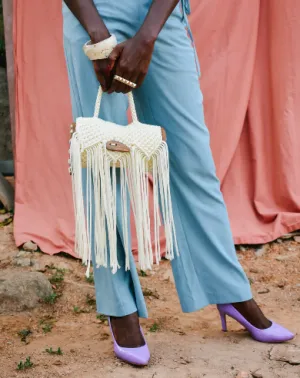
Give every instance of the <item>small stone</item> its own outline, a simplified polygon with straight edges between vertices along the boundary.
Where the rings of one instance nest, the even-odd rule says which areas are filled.
[[[26,258],[20,258],[16,259],[14,263],[16,266],[27,267],[31,266],[31,260],[32,259],[24,257]]]
[[[280,237],[283,239],[287,240],[292,238],[293,236],[293,234],[290,233],[286,234]]]
[[[271,291],[267,288],[265,288],[260,290],[259,289],[258,294],[266,294],[270,292]]]
[[[291,258],[295,256],[289,255],[282,255],[284,256],[280,256],[276,257],[276,260],[279,261],[287,261]]]
[[[41,265],[38,260],[31,259],[32,270],[37,272],[41,272],[43,273],[47,271],[47,268],[46,267]]]
[[[251,267],[250,272],[255,274],[259,273],[259,270],[254,268],[252,268]]]
[[[18,252],[16,256],[17,258],[24,257],[31,257],[31,253],[30,252],[22,251],[22,250]]]
[[[269,249],[269,244],[266,244],[261,247],[257,249],[256,248],[255,255],[258,257],[262,257]]]
[[[260,370],[256,370],[258,371],[252,372],[252,377],[255,378],[263,378],[263,375]]]
[[[27,242],[23,244],[23,249],[26,251],[34,252],[38,250],[38,248],[37,244],[34,243],[30,241]]]
[[[300,243],[300,236],[294,236],[294,241],[298,243]]]
[[[270,360],[272,360],[284,362],[288,363],[292,365],[300,365],[300,347],[296,346],[287,346],[281,345],[283,346],[277,346],[272,349],[270,353]]]
[[[277,243],[282,244],[283,242],[283,240],[279,238],[278,240],[277,238]]]
[[[247,250],[248,249],[243,246],[240,246],[239,249],[241,252],[246,252]]]
[[[8,219],[12,217],[11,213],[7,213],[3,214],[0,214],[0,224],[3,223],[5,223]]]
[[[236,378],[250,378],[250,374],[249,373],[245,371],[240,371],[242,372],[238,372],[236,376]]]
[[[282,283],[278,283],[278,285],[277,286],[282,289],[285,287],[285,283],[283,281]]]

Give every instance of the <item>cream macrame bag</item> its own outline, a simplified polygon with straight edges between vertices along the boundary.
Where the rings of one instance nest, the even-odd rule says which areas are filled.
[[[94,239],[94,249],[96,266],[111,267],[114,274],[119,267],[117,253],[117,206],[121,206],[123,237],[123,241],[126,257],[125,269],[130,270],[130,244],[128,238],[129,223],[130,215],[128,211],[128,192],[130,197],[131,205],[134,214],[138,246],[138,257],[141,270],[151,269],[155,257],[156,264],[160,262],[160,253],[159,232],[161,212],[165,229],[166,243],[166,258],[174,259],[174,251],[178,253],[171,201],[169,178],[169,164],[168,149],[165,139],[165,132],[161,127],[139,123],[132,93],[128,95],[133,122],[127,126],[121,126],[98,118],[101,104],[102,90],[99,88],[93,117],[87,118],[79,117],[71,127],[70,154],[70,170],[72,177],[76,230],[76,250],[78,254],[88,266],[89,271],[91,256],[91,245],[90,236],[92,231]],[[148,172],[152,172],[153,182],[153,193],[155,252],[152,251],[150,227],[148,188]],[[82,168],[86,168],[86,198],[84,203],[83,193]],[[117,169],[120,169],[121,199],[117,198]]]

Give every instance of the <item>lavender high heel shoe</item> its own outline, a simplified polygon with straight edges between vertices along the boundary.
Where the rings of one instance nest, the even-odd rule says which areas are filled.
[[[265,329],[259,329],[251,325],[231,304],[226,304],[222,305],[217,305],[221,318],[223,332],[227,332],[227,327],[226,316],[229,316],[234,319],[246,328],[249,332],[253,339],[260,342],[267,343],[279,343],[291,340],[296,336],[285,328],[273,322],[269,328]]]
[[[113,330],[111,324],[110,318],[108,318],[110,329],[114,344],[114,351],[117,357],[125,362],[126,362],[133,365],[142,366],[146,366],[148,363],[150,359],[150,353],[147,344],[145,340],[145,345],[140,347],[132,348],[127,348],[119,346],[116,341],[114,335]],[[144,339],[144,335],[142,329],[141,328],[141,332]]]

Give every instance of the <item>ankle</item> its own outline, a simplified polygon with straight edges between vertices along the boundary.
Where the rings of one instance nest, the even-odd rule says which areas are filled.
[[[134,348],[143,346],[145,343],[144,338],[141,332],[139,321],[139,317],[138,317],[137,313],[135,313],[122,317],[110,317],[111,322],[112,330],[117,343],[120,347]]]
[[[259,329],[265,329],[269,328],[272,324],[272,322],[266,318],[262,311],[254,300],[253,299],[248,301],[238,303],[234,303],[232,304],[237,311],[247,320],[250,324]]]

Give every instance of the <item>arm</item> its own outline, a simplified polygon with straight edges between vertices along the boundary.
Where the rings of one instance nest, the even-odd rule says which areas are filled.
[[[93,43],[99,42],[109,37],[110,34],[103,21],[96,8],[93,0],[64,0],[65,3],[87,32],[89,35]]]
[[[152,6],[151,6],[144,22],[138,33],[140,34],[145,41],[155,42],[159,34],[166,22],[169,17],[175,8],[179,1],[180,0],[153,0]]]
[[[97,43],[111,36],[96,8],[93,0],[64,0],[65,3],[87,32],[89,35],[92,43]],[[111,83],[111,70],[112,68],[109,59],[99,60],[93,61],[94,68],[97,78],[105,92]]]
[[[134,37],[118,45],[110,55],[110,59],[116,63],[115,71],[116,75],[120,76],[137,84],[137,88],[140,87],[146,76],[152,56],[155,42],[164,25],[178,3],[180,0],[153,0],[152,4],[142,26]],[[114,80],[108,92],[108,93],[117,92],[127,93],[132,89],[126,85]]]

